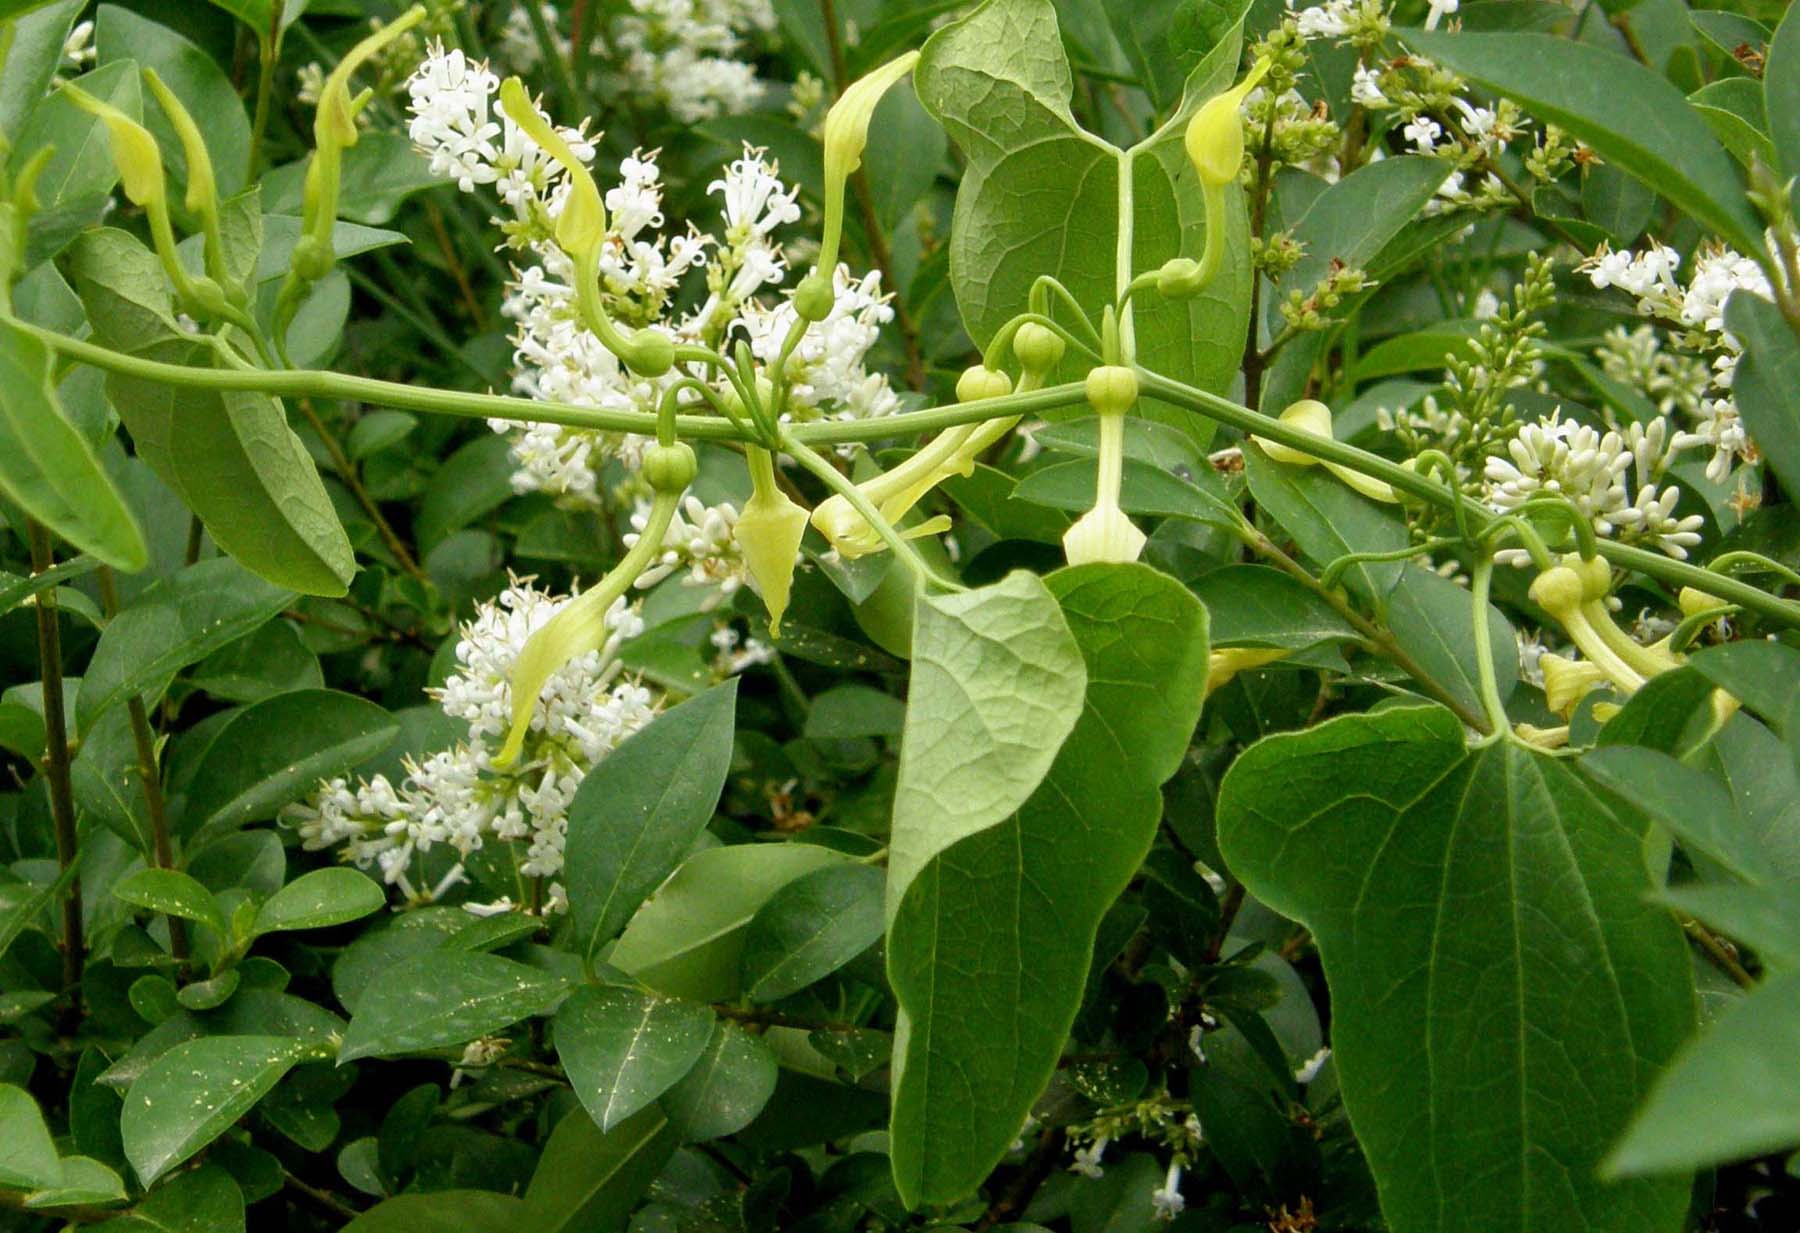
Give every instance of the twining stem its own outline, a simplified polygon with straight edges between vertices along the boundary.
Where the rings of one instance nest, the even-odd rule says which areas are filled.
[[[65,357],[80,363],[177,386],[261,391],[279,396],[318,396],[468,418],[555,423],[580,428],[650,435],[656,430],[654,413],[606,410],[510,396],[424,388],[321,370],[203,369],[159,362],[128,355],[24,322],[10,321]],[[1238,403],[1139,366],[1141,392],[1187,408],[1246,433],[1258,435],[1384,481],[1409,498],[1462,513],[1473,531],[1484,529],[1499,515],[1457,490],[1369,451],[1301,430]],[[1081,383],[1067,383],[1037,391],[858,421],[828,420],[786,427],[785,435],[795,443],[818,445],[903,438],[958,425],[1042,412],[1085,402]],[[1632,546],[1602,540],[1599,553],[1614,564],[1676,586],[1692,586],[1789,628],[1800,628],[1800,606],[1729,576]],[[730,421],[716,416],[679,416],[675,427],[684,440],[745,441],[745,434]]]
[[[23,322],[9,322],[39,338],[53,350],[77,362],[170,385],[221,390],[256,390],[282,397],[321,397],[468,418],[552,423],[578,428],[652,436],[657,416],[650,412],[614,411],[510,396],[428,388],[321,370],[213,369],[164,363],[114,351]],[[797,440],[813,445],[905,438],[954,426],[1006,417],[1035,414],[1085,402],[1083,384],[1072,382],[1033,392],[858,421],[824,421],[790,426],[786,431]],[[677,432],[684,440],[745,441],[747,436],[728,420],[715,416],[678,416]]]
[[[54,588],[47,588],[34,597],[46,740],[43,772],[46,780],[59,868],[66,873],[79,857],[72,790],[58,614]],[[84,954],[81,885],[78,875],[70,880],[62,905],[62,969],[64,989],[79,1006],[79,989],[84,967]],[[34,573],[42,573],[55,565],[51,536],[45,527],[34,520],[29,523],[28,535]]]
[[[1299,429],[1222,397],[1143,368],[1138,370],[1143,393],[1180,405],[1249,434],[1260,436],[1384,481],[1406,496],[1451,510],[1461,506],[1471,528],[1478,533],[1500,515],[1454,489],[1371,452]],[[1738,604],[1784,626],[1800,629],[1800,605],[1777,597],[1731,577],[1632,546],[1602,540],[1598,552],[1615,565],[1651,576],[1673,585],[1696,587],[1722,600]]]
[[[158,869],[176,869],[156,749],[156,736],[141,696],[133,694],[127,701],[128,718],[133,737],[137,763],[136,769],[152,832],[153,858]],[[178,963],[185,964],[191,954],[184,920],[175,916],[167,916],[171,953]],[[102,566],[97,575],[103,610],[109,620],[117,614],[119,606],[115,577],[110,567]]]
[[[271,7],[269,29],[257,32],[259,68],[247,172],[254,182],[257,176],[271,108],[273,82],[277,71],[280,52],[280,25],[284,8],[283,0],[277,0]]]
[[[1509,729],[1509,719],[1499,689],[1493,661],[1488,609],[1493,567],[1492,556],[1484,554],[1474,564],[1472,571],[1471,600],[1473,640],[1480,694],[1493,734],[1501,734]]]
[[[1487,717],[1472,710],[1429,674],[1400,644],[1391,631],[1369,619],[1347,600],[1338,588],[1324,588],[1315,577],[1271,540],[1246,522],[1238,530],[1249,546],[1324,600],[1356,629],[1368,646],[1412,678],[1424,692],[1453,712],[1467,726],[1485,734],[1492,730]]]

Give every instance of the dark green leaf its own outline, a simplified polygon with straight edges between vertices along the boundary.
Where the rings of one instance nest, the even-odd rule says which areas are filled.
[[[201,923],[222,936],[226,930],[226,921],[217,899],[206,887],[187,874],[172,869],[148,868],[139,870],[114,884],[112,892],[115,897],[140,908]]]
[[[715,1024],[711,1040],[688,1074],[664,1095],[660,1104],[685,1142],[700,1142],[733,1134],[751,1123],[767,1104],[779,1080],[776,1059],[762,1038],[722,1018]]]
[[[1497,93],[1510,96],[1543,121],[1555,123],[1594,149],[1610,164],[1632,174],[1744,252],[1760,252],[1763,225],[1745,199],[1740,171],[1677,89],[1662,76],[1623,55],[1577,41],[1536,33],[1455,33],[1408,30],[1402,37],[1436,62]]]
[[[37,1104],[31,1095],[21,1087],[0,1084],[0,1186],[18,1189],[35,1190],[54,1186],[61,1180],[61,1170],[56,1149]]]
[[[626,740],[586,777],[570,805],[564,869],[571,913],[582,952],[589,957],[623,928],[643,901],[681,861],[714,814],[731,760],[737,690],[736,679],[681,703]]]
[[[53,532],[107,564],[133,573],[146,567],[149,553],[135,520],[80,433],[66,417],[52,384],[53,358],[45,346],[22,328],[0,319],[0,490]]]
[[[324,690],[307,690],[277,695],[236,712],[218,732],[197,769],[183,824],[185,830],[205,837],[272,817],[278,809],[305,794],[321,780],[343,774],[386,748],[399,732],[398,725],[382,707],[353,695]]]
[[[1324,567],[1342,555],[1361,552],[1386,552],[1405,548],[1410,541],[1405,522],[1391,509],[1357,494],[1323,467],[1304,467],[1274,462],[1253,443],[1244,448],[1245,472],[1253,497],[1314,562]],[[1395,587],[1405,566],[1401,561],[1354,563],[1343,572],[1345,583],[1365,598],[1381,598]]]
[[[539,1229],[526,1202],[512,1196],[488,1191],[451,1189],[429,1193],[404,1194],[387,1199],[344,1225],[339,1233],[517,1233],[524,1228]]]
[[[1800,19],[1790,7],[1768,46],[1763,75],[1764,108],[1768,121],[1770,135],[1782,175],[1789,178],[1800,175]]]
[[[1266,566],[1232,565],[1206,573],[1192,583],[1192,589],[1206,607],[1211,619],[1211,643],[1214,647],[1239,645],[1301,649],[1326,641],[1358,639],[1359,633],[1321,597],[1280,571]]]
[[[1408,566],[1388,599],[1387,622],[1396,639],[1427,674],[1471,713],[1483,712],[1473,635],[1473,604],[1469,590],[1422,566]],[[1519,655],[1513,628],[1497,608],[1489,603],[1486,613],[1494,673],[1502,701],[1509,697],[1518,681]]]
[[[1726,326],[1741,342],[1744,349],[1733,378],[1732,392],[1745,426],[1786,491],[1800,492],[1800,344],[1775,305],[1747,290],[1733,292],[1725,310]]]
[[[640,908],[606,960],[662,994],[705,1002],[736,999],[741,988],[742,955],[746,931],[760,906],[786,883],[818,868],[848,860],[843,854],[815,845],[791,842],[726,846],[697,852]]]
[[[527,1227],[537,1233],[622,1233],[634,1207],[673,1153],[679,1141],[665,1116],[653,1107],[603,1134],[579,1107],[558,1121],[527,1189],[524,1202]],[[420,1233],[418,1229],[396,1227],[393,1233]],[[462,1226],[446,1226],[444,1233],[463,1233]],[[513,1225],[505,1233],[516,1233]]]
[[[202,1038],[177,1045],[152,1063],[126,1094],[121,1124],[125,1154],[145,1186],[210,1143],[259,1102],[303,1055],[306,1047],[292,1038],[265,1036],[224,1036]]]
[[[1690,1171],[1736,1159],[1782,1151],[1800,1143],[1800,1106],[1794,1099],[1792,1059],[1800,1045],[1800,971],[1774,977],[1730,1009],[1704,1036],[1683,1050],[1657,1082],[1645,1106],[1605,1164],[1610,1173],[1624,1177],[1674,1173],[1682,1182]]]
[[[1435,706],[1340,717],[1307,732],[1266,738],[1240,756],[1223,782],[1218,808],[1219,841],[1226,859],[1258,899],[1309,927],[1318,941],[1332,998],[1333,1047],[1343,1098],[1380,1189],[1383,1214],[1396,1233],[1478,1228],[1486,1233],[1593,1233],[1677,1227],[1686,1203],[1687,1179],[1603,1185],[1593,1177],[1602,1154],[1694,1023],[1688,955],[1672,919],[1644,899],[1649,888],[1638,827],[1612,813],[1560,762],[1506,741],[1466,750],[1461,723]]]
[[[884,928],[883,893],[884,879],[879,870],[855,864],[824,867],[786,884],[759,909],[747,932],[743,957],[745,994],[753,1001],[772,1002],[790,996],[848,963],[880,939]]]
[[[80,728],[85,731],[110,707],[133,695],[158,694],[177,671],[242,636],[287,605],[292,595],[253,575],[228,558],[197,563],[147,589],[118,613],[104,631],[85,675],[76,710]]]
[[[488,954],[445,950],[418,954],[381,975],[380,997],[359,1001],[339,1052],[340,1063],[367,1056],[386,1056],[462,1044],[548,1010],[565,994],[565,981],[522,964]]]
[[[647,1106],[687,1074],[706,1047],[713,1030],[713,1012],[706,1006],[648,995],[628,988],[589,985],[576,990],[559,1009],[554,1021],[556,1050],[577,1096],[602,1132],[610,1131]]]
[[[361,872],[345,868],[327,868],[312,871],[287,884],[262,904],[255,917],[253,932],[258,935],[275,932],[329,927],[365,917],[386,905],[386,890]]]

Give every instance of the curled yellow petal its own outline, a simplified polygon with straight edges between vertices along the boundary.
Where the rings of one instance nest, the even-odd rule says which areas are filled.
[[[872,115],[883,94],[911,70],[919,57],[918,51],[911,51],[876,68],[849,86],[827,113],[823,131],[825,194],[824,226],[817,269],[827,274],[835,267],[844,214],[846,180],[860,167]]]
[[[534,105],[523,82],[516,75],[502,82],[499,93],[501,110],[563,168],[570,180],[570,191],[557,222],[556,242],[573,257],[578,258],[597,251],[606,234],[606,216],[602,198],[589,170],[562,136]]]
[[[371,96],[367,92],[353,98],[350,92],[350,79],[363,64],[427,16],[424,6],[414,5],[398,18],[362,39],[344,55],[322,86],[315,116],[315,143],[321,150],[329,147],[342,150],[356,144],[359,134],[355,117]]]
[[[113,158],[120,175],[126,197],[134,204],[145,208],[160,205],[165,197],[163,165],[155,139],[147,129],[120,109],[93,96],[73,84],[66,84],[60,88],[76,106],[100,119],[107,126]]]
[[[1235,180],[1243,158],[1244,140],[1240,109],[1245,98],[1270,68],[1268,60],[1260,60],[1241,83],[1210,99],[1196,111],[1186,130],[1185,145],[1191,161],[1204,185],[1225,185]]]
[[[1293,653],[1286,648],[1266,647],[1229,647],[1212,650],[1209,654],[1209,668],[1206,689],[1208,695],[1227,684],[1238,674],[1282,659]]]

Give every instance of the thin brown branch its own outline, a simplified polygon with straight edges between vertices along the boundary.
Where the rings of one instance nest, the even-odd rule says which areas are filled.
[[[71,779],[59,622],[54,586],[34,597],[46,736],[43,770],[48,791],[59,869],[67,872],[79,857]],[[72,877],[62,903],[62,971],[64,988],[78,1014],[84,959],[83,922],[80,878]],[[55,565],[51,535],[43,525],[31,520],[28,530],[33,571],[40,574]]]

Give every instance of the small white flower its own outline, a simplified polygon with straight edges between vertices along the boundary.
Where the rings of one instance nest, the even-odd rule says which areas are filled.
[[[1101,1135],[1086,1146],[1076,1150],[1069,1170],[1088,1179],[1098,1179],[1103,1176],[1102,1158],[1111,1139]]]
[[[1179,1161],[1171,1161],[1162,1187],[1153,1192],[1151,1197],[1154,1217],[1165,1222],[1173,1221],[1185,1208],[1185,1201],[1179,1190],[1183,1170]]]
[[[1323,1046],[1294,1071],[1295,1081],[1302,1085],[1309,1084],[1315,1080],[1329,1058],[1332,1051],[1329,1046]]]

